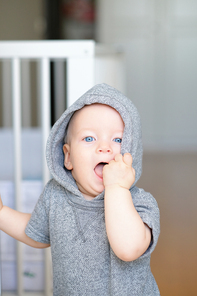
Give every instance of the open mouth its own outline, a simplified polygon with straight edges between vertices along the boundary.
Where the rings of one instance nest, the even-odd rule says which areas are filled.
[[[107,164],[109,164],[105,162],[101,162],[97,164],[94,169],[95,172],[98,177],[103,178],[103,167]]]

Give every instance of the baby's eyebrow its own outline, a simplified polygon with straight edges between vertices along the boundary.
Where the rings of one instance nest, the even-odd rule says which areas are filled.
[[[94,129],[90,128],[80,128],[78,132],[84,132],[82,131],[89,132],[94,131]]]
[[[79,129],[76,133],[76,135],[82,134],[86,134],[87,135],[92,133],[96,133],[95,132],[93,129],[87,128],[83,128]]]

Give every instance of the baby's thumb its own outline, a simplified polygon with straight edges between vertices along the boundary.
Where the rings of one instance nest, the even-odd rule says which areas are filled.
[[[123,157],[123,161],[124,161],[126,165],[131,166],[132,166],[133,159],[130,153],[125,153]]]

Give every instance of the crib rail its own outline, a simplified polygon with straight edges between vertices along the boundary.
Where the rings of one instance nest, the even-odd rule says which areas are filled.
[[[46,184],[50,177],[45,160],[45,150],[46,142],[50,129],[50,60],[66,60],[67,66],[67,97],[67,107],[71,104],[82,94],[94,84],[94,41],[4,41],[0,43],[0,60],[6,61],[10,59],[11,63],[12,82],[11,86],[12,94],[12,120],[14,135],[15,181],[15,201],[16,209],[21,211],[21,183],[22,179],[21,158],[21,61],[25,59],[39,61],[40,74],[40,84],[41,115],[43,166],[43,184]],[[28,295],[24,292],[22,275],[23,248],[21,243],[17,242],[17,296]],[[49,250],[46,250],[45,259],[45,289],[44,294],[48,296],[52,294],[51,289],[51,277],[50,254]]]

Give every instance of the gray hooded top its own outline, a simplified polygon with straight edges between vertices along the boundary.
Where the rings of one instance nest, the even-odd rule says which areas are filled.
[[[136,182],[140,178],[142,167],[142,152],[141,129],[139,115],[133,103],[117,90],[105,84],[95,86],[87,92],[65,111],[58,121],[54,125],[48,138],[46,156],[49,169],[53,178],[48,183],[39,199],[26,229],[26,234],[34,240],[44,243],[50,243],[51,247],[53,267],[53,288],[55,296],[87,296],[143,296],[160,295],[158,288],[150,269],[150,255],[157,243],[160,227],[158,206],[152,195],[133,185],[130,190],[135,207],[142,219],[152,230],[152,241],[147,251],[139,258],[131,262],[125,262],[117,258],[110,246],[106,235],[104,211],[104,191],[91,201],[86,201],[78,189],[71,173],[64,166],[64,157],[62,147],[64,143],[65,132],[70,119],[74,112],[89,104],[98,103],[109,105],[117,110],[121,116],[125,125],[121,148],[121,154],[128,152],[133,156],[133,166],[136,172]]]

